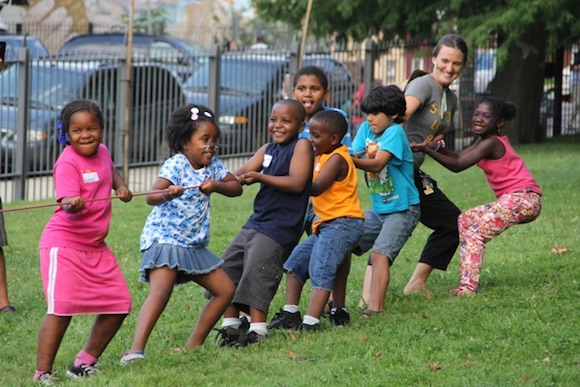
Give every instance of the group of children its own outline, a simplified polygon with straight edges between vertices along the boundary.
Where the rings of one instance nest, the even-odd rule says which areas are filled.
[[[231,174],[215,156],[220,133],[213,112],[204,106],[191,104],[175,109],[166,128],[166,139],[174,155],[165,161],[146,199],[153,208],[141,233],[141,280],[150,284],[150,292],[139,313],[132,345],[121,358],[122,366],[143,359],[146,343],[176,284],[194,281],[206,289],[208,300],[184,349],[199,347],[222,316],[220,346],[244,346],[265,340],[269,329],[288,328],[316,331],[331,296],[334,316],[345,312],[344,299],[351,252],[359,255],[370,250],[370,292],[364,317],[382,313],[393,262],[422,216],[413,151],[424,152],[455,172],[476,164],[485,170],[499,201],[464,212],[459,219],[461,234],[461,281],[458,294],[475,294],[485,243],[511,225],[533,220],[539,215],[541,191],[507,140],[498,131],[516,113],[512,105],[490,97],[479,102],[471,121],[478,140],[459,154],[446,150],[437,136],[410,144],[403,127],[408,108],[405,94],[395,85],[372,88],[362,102],[362,110],[368,115],[351,142],[345,113],[322,107],[328,92],[328,81],[320,68],[306,65],[294,77],[294,98],[278,101],[272,108],[268,128],[271,138],[240,168]],[[48,310],[40,328],[35,381],[50,384],[56,379],[51,368],[61,341],[73,315],[98,314],[89,340],[66,372],[75,379],[97,373],[97,361],[131,309],[131,296],[114,256],[105,243],[111,214],[111,201],[94,199],[107,197],[114,188],[122,201],[129,202],[133,196],[112,163],[107,148],[101,144],[104,125],[100,108],[89,100],[75,100],[63,108],[59,123],[61,142],[66,145],[53,170],[58,207],[43,232],[40,243],[41,272]],[[261,184],[254,201],[253,212],[220,258],[208,250],[210,196],[213,192],[232,197],[241,195],[243,185]],[[285,273],[286,279],[286,300],[283,308],[268,325],[269,306]],[[364,212],[359,201],[357,168],[364,171],[373,209]],[[298,303],[306,280],[311,279],[312,293],[303,318]],[[343,317],[334,325],[342,325],[349,320]],[[501,219],[502,223],[488,221],[492,216]],[[298,243],[306,230],[309,236]]]

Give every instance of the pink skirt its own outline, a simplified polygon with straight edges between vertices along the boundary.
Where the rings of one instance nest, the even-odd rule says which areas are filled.
[[[113,252],[109,249],[93,252],[82,251],[71,248],[62,247],[40,248],[40,266],[44,292],[48,308],[47,314],[66,316],[89,314],[129,314],[131,307],[131,297],[125,280]]]

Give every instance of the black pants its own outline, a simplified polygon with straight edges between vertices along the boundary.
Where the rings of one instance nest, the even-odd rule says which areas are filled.
[[[419,192],[420,200],[421,215],[420,222],[433,231],[428,238],[419,261],[440,270],[446,270],[459,244],[458,226],[457,221],[458,217],[461,212],[445,195],[442,191],[438,189],[436,181],[426,174],[415,167],[415,184]]]

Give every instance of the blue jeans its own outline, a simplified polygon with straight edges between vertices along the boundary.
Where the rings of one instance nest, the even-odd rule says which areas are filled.
[[[364,233],[358,245],[353,251],[356,255],[361,255],[370,249],[374,252],[387,256],[392,264],[419,221],[421,212],[419,205],[412,205],[408,210],[389,214],[379,214],[372,210],[367,211],[365,214]]]
[[[342,217],[330,221],[324,222],[318,227],[318,234],[313,234],[295,248],[284,265],[284,270],[291,273],[304,284],[308,278],[311,278],[313,288],[332,291],[332,287],[338,268],[352,248],[357,245],[363,233],[364,228],[363,219]]]

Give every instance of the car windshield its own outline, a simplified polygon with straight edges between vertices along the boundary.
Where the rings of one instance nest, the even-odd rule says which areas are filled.
[[[495,62],[495,57],[493,53],[487,52],[481,52],[476,54],[475,61],[475,68],[478,70],[489,70],[493,69]]]
[[[241,60],[225,60],[222,58],[220,74],[221,91],[225,93],[235,94],[252,95],[258,94],[267,89],[269,84],[275,75],[279,64],[274,61],[270,62]],[[207,63],[199,69],[186,81],[185,88],[196,90],[207,90],[209,79],[209,64]]]
[[[31,98],[29,102],[34,107],[46,107],[59,110],[68,102],[73,99],[78,97],[76,92],[82,85],[83,73],[75,71],[70,68],[50,66],[37,66],[33,65],[31,68],[31,77],[29,86]],[[0,74],[0,83],[2,90],[0,100],[1,103],[15,103],[18,99],[18,78],[19,80],[18,66],[12,66]]]

